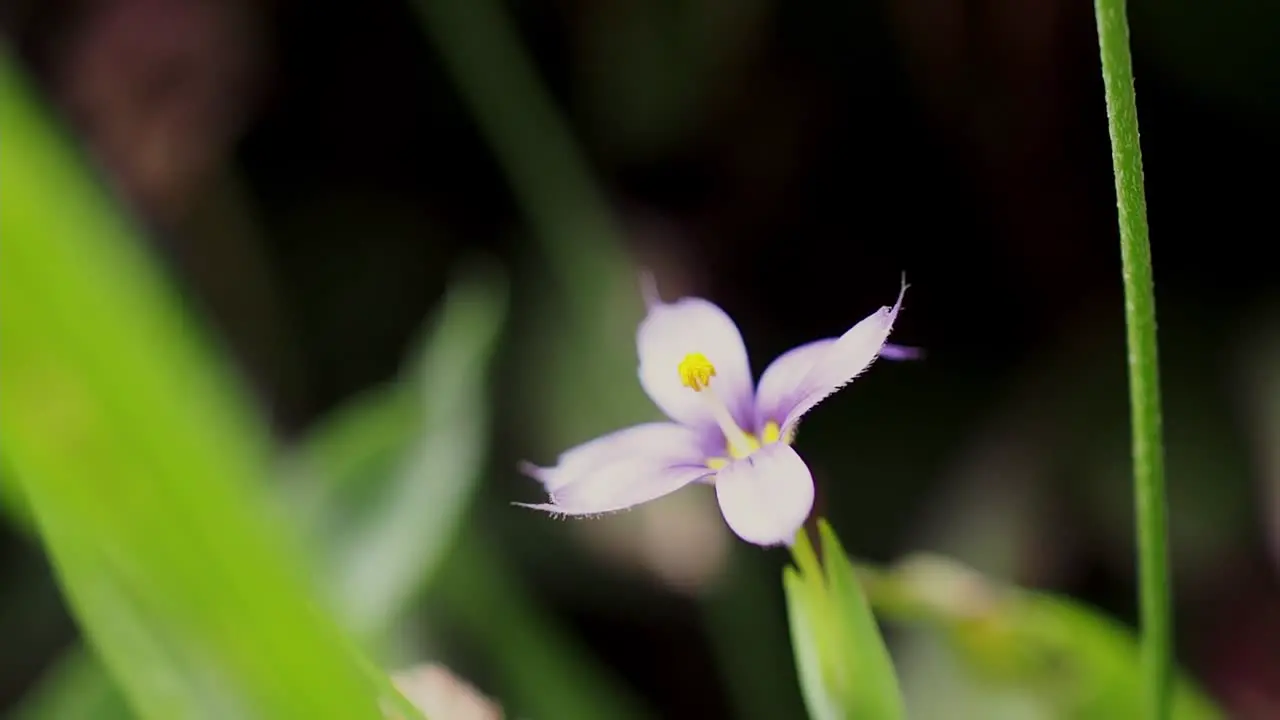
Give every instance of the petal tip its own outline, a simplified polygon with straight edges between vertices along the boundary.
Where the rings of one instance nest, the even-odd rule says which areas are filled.
[[[534,503],[514,502],[510,505],[518,507],[539,511],[546,513],[554,519],[567,519],[571,518],[582,519],[592,519],[601,518],[630,510],[630,507],[592,512],[582,512],[571,510],[556,504],[553,497],[549,503]]]
[[[568,515],[565,511],[557,506],[553,503],[534,503],[512,502],[511,505],[518,507],[545,512],[553,516],[560,515]]]
[[[652,271],[647,269],[642,269],[639,275],[639,279],[641,294],[647,309],[652,309],[664,304],[658,288],[656,277]]]
[[[894,304],[891,309],[891,312],[895,313],[900,309],[907,290],[910,286],[907,282],[905,271],[901,277],[901,281],[899,294]]]
[[[522,460],[517,463],[517,469],[521,474],[544,483],[548,469],[534,464],[528,461]]]
[[[898,345],[890,343],[885,343],[882,347],[879,355],[883,358],[891,360],[916,360],[921,359],[925,356],[925,352],[923,348],[911,346]]]

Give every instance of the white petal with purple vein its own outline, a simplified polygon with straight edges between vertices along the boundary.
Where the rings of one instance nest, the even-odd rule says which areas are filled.
[[[803,391],[801,384],[808,373],[822,356],[836,341],[835,337],[805,344],[783,353],[768,366],[760,378],[755,399],[755,430],[759,433],[767,422],[773,421],[782,424],[790,410],[800,398],[799,394]]]
[[[887,339],[900,308],[906,287],[905,282],[894,307],[883,307],[878,311],[860,322],[839,338],[822,356],[801,382],[794,406],[787,410],[783,431],[784,435],[804,414],[866,370],[878,356]]]
[[[715,483],[718,501],[727,524],[742,539],[760,545],[790,544],[812,509],[815,491],[811,474],[805,463],[791,447],[778,443],[766,446],[744,459],[735,461],[718,473]]]
[[[525,506],[554,513],[573,515],[593,515],[626,509],[671,493],[712,473],[708,467],[686,465],[672,466],[660,464],[650,457],[624,459],[598,467],[588,474],[554,492],[550,503]]]
[[[739,330],[725,312],[711,302],[697,298],[686,298],[675,302],[654,305],[637,331],[640,381],[647,394],[672,420],[695,427],[705,427],[714,423],[705,393],[695,392],[681,383],[678,365],[690,353],[701,353],[714,365],[716,373],[710,387],[728,407],[735,420],[745,428],[752,420],[753,384],[746,350]]]
[[[555,467],[543,468],[526,464],[521,468],[528,474],[542,482],[547,491],[552,493],[602,465],[628,458],[649,456],[660,464],[700,464],[704,458],[697,433],[683,426],[666,421],[642,424],[608,434],[569,449],[560,455]]]

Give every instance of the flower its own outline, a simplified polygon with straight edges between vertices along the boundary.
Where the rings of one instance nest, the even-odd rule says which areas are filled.
[[[738,327],[721,308],[702,298],[684,298],[667,304],[646,284],[647,315],[638,328],[639,377],[642,387],[671,421],[645,423],[606,435],[561,453],[554,468],[522,463],[521,471],[541,482],[550,497],[548,503],[520,505],[562,515],[594,515],[626,509],[670,493],[697,481],[713,484],[725,522],[741,539],[764,546],[789,544],[810,513],[815,493],[811,472],[792,447],[798,422],[804,414],[866,370],[878,356],[901,358],[917,356],[915,349],[885,345],[906,289],[905,279],[895,306],[881,308],[840,336],[804,344],[777,357],[754,386],[747,353]]]

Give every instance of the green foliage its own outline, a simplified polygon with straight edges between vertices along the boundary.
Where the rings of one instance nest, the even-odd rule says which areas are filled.
[[[786,592],[793,646],[805,701],[812,720],[836,720],[856,718],[870,720],[898,720],[906,715],[891,659],[851,564],[835,534],[825,520],[818,520],[823,561],[820,565],[803,529],[798,535],[792,551],[797,566],[784,569],[784,587]]]
[[[887,572],[860,566],[859,572],[873,605],[884,618],[935,628],[974,681],[995,689],[1024,691],[1053,718],[1106,719],[1127,720],[1138,716],[1143,703],[1139,649],[1134,635],[1120,624],[1083,605],[1054,595],[1000,586],[954,562],[930,555],[908,558]],[[1217,720],[1226,716],[1186,676],[1178,678],[1173,690],[1172,717],[1178,720]]]
[[[315,549],[343,618],[360,635],[382,642],[428,582],[464,519],[483,469],[489,432],[488,371],[502,325],[506,305],[505,292],[491,272],[473,273],[451,290],[418,355],[406,367],[403,378],[346,406],[314,431],[290,460],[313,532]]]
[[[88,638],[141,717],[314,717],[379,718],[379,679],[370,677],[308,587],[299,558],[263,491],[269,468],[268,436],[199,331],[147,258],[133,233],[43,112],[8,57],[0,59],[0,119],[8,140],[0,165],[7,184],[0,220],[0,343],[5,347],[0,443],[6,465],[17,480],[68,600]]]

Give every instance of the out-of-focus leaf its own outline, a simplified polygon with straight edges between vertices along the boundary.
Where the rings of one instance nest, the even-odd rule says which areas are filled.
[[[506,305],[502,282],[489,272],[475,272],[454,289],[419,352],[396,383],[352,401],[319,426],[285,462],[289,506],[316,528],[318,561],[332,579],[338,601],[354,629],[376,640],[387,632],[428,577],[452,535],[480,468],[487,431],[485,377]],[[72,650],[24,706],[24,718],[60,718],[70,697],[95,697],[112,686],[93,657]],[[75,706],[74,717],[108,719],[129,716],[115,693],[101,703]],[[356,588],[353,574],[369,570],[352,567],[366,560],[386,573]],[[393,558],[360,557],[361,549],[369,553],[389,551]],[[397,538],[402,547],[388,548],[386,543]],[[387,525],[393,521],[402,523],[398,530]],[[445,514],[437,523],[426,521]]]
[[[473,275],[451,290],[424,343],[423,349],[396,385],[366,397],[321,426],[300,449],[300,460],[321,494],[314,507],[322,556],[340,610],[356,632],[381,640],[428,580],[463,519],[482,469],[488,437],[488,371],[506,308],[504,285],[489,272]]]
[[[24,529],[30,527],[33,521],[28,507],[17,478],[13,473],[0,468],[0,509],[7,520]]]
[[[586,70],[576,79],[582,97],[574,115],[587,121],[594,148],[622,160],[660,156],[689,141],[689,135],[704,127],[705,113],[713,107],[717,95],[709,90],[730,83],[769,26],[771,5],[761,0],[739,0],[727,5],[712,3],[656,3],[632,0],[594,6],[578,16],[580,42],[575,65]]]
[[[529,224],[549,272],[543,291],[533,304],[539,315],[524,365],[539,374],[526,373],[521,384],[528,396],[524,406],[540,409],[538,418],[528,418],[548,448],[558,449],[656,412],[634,380],[635,359],[632,330],[644,313],[635,270],[628,260],[623,234],[569,127],[542,83],[511,18],[497,0],[413,0],[424,27],[502,169]]]
[[[819,640],[820,615],[817,611],[819,603],[807,579],[792,567],[786,567],[783,576],[784,590],[788,598],[788,618],[792,636],[793,649],[802,693],[811,720],[836,720],[844,716],[837,699],[828,687],[823,672]]]
[[[1140,715],[1138,647],[1132,633],[1114,621],[1078,603],[1049,594],[998,586],[958,563],[929,555],[909,558],[888,572],[862,567],[859,572],[873,604],[884,618],[935,627],[975,679],[999,689],[1022,689],[1047,706],[1050,717],[1064,718],[1129,720]],[[1226,716],[1184,675],[1175,686],[1173,713],[1174,720],[1217,720]]]
[[[0,56],[0,124],[7,140],[0,164],[6,187],[0,218],[0,339],[6,355],[1,368],[0,451],[21,487],[73,612],[136,711],[145,718],[314,717],[379,718],[378,691],[336,627],[309,594],[281,524],[271,515],[259,484],[267,478],[267,434],[172,292],[148,262],[130,229],[44,115],[8,56]]]
[[[733,716],[739,720],[771,720],[804,716],[804,701],[797,683],[796,665],[787,652],[788,640],[787,608],[785,597],[775,586],[776,570],[770,557],[743,543],[734,543],[727,570],[710,592],[701,597],[705,626],[715,654],[716,664],[728,692]]]
[[[34,689],[28,692],[21,706],[11,714],[11,720],[64,720],[70,718],[81,720],[131,720],[134,716],[116,684],[104,670],[96,657],[79,648],[65,654]]]
[[[501,701],[516,717],[553,718],[568,720],[634,720],[649,716],[637,701],[569,635],[545,615],[522,585],[513,569],[506,566],[481,525],[468,529],[443,570],[439,587],[448,619],[482,648],[487,662],[494,667]]]
[[[843,658],[837,674],[847,686],[843,694],[852,701],[845,706],[855,708],[854,716],[870,718],[902,718],[905,714],[892,660],[881,636],[879,628],[850,562],[834,531],[823,518],[818,523],[828,590],[832,602],[840,633],[835,637],[836,657]]]
[[[825,520],[819,520],[824,567],[820,566],[804,531],[800,532],[792,549],[797,566],[783,571],[796,663],[809,713],[814,720],[844,719],[897,720],[906,716],[891,659],[854,571],[835,534]]]
[[[387,575],[374,583],[375,597],[359,615],[372,623],[357,625],[362,632],[385,632],[432,571],[443,550],[452,543],[457,522],[482,523],[464,513],[486,439],[483,382],[504,306],[501,289],[492,278],[480,275],[454,289],[425,343],[421,359],[412,363],[397,383],[353,402],[315,430],[291,460],[296,479],[321,485],[322,494],[308,499],[305,486],[299,494],[320,534],[333,533],[319,544],[329,548],[329,554],[358,564],[361,555],[353,547],[400,555],[384,567]],[[448,556],[437,589],[454,628],[472,639],[494,668],[503,701],[533,717],[576,718],[643,718],[629,695],[541,612],[480,530],[470,530]],[[337,581],[351,584],[340,564],[335,570]],[[405,529],[380,527],[388,523],[405,523]]]

